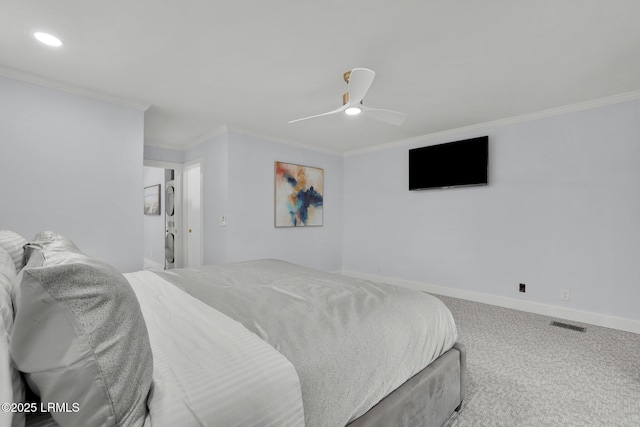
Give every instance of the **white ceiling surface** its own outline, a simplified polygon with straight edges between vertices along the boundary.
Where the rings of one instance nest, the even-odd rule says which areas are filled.
[[[4,74],[37,77],[150,107],[145,114],[145,143],[181,149],[225,126],[233,130],[340,153],[411,138],[640,90],[640,2],[633,0],[554,0],[520,1],[498,0],[420,1],[356,0],[342,1],[326,0],[216,1],[204,0],[158,1],[0,0],[0,65]],[[288,125],[287,121],[339,108],[346,87],[341,74],[357,66],[376,70],[376,78],[364,101],[367,106],[403,111],[409,115],[401,127],[357,116],[334,115]],[[36,43],[31,33],[39,30],[56,34],[66,45],[58,50]]]

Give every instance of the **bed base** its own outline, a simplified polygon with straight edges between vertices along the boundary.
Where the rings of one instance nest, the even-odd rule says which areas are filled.
[[[466,351],[464,345],[457,342],[452,348],[383,399],[367,412],[346,426],[349,427],[440,427],[454,411],[459,411],[464,398],[466,371]],[[49,414],[28,414],[26,425],[30,427],[58,427]]]
[[[466,368],[466,351],[464,345],[457,342],[452,348],[387,396],[359,418],[348,424],[349,427],[440,427],[450,416],[453,412],[459,410],[464,399]]]

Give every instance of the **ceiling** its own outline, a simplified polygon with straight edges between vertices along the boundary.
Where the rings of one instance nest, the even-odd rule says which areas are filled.
[[[539,0],[535,1],[477,0],[440,1],[332,0],[211,1],[207,0],[156,1],[1,0],[0,9],[0,74],[42,82],[131,104],[149,106],[145,113],[145,144],[183,149],[225,128],[268,138],[340,153],[621,94],[640,93],[640,2],[633,0]],[[291,124],[287,121],[339,108],[346,86],[341,74],[356,67],[372,68],[377,75],[365,99],[365,105],[405,112],[409,116],[400,127],[357,116],[335,115]],[[32,36],[34,31],[47,31],[64,40],[63,48],[41,46]]]

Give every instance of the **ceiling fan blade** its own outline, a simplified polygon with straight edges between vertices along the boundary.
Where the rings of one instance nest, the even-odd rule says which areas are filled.
[[[302,118],[294,120],[288,122],[289,124],[297,122],[315,118],[324,116],[338,113],[344,111],[348,107],[348,103],[339,108],[332,111],[307,117]]]
[[[363,68],[354,68],[351,72],[348,85],[349,101],[352,104],[356,104],[362,101],[370,87],[375,77],[375,72],[369,69]]]
[[[363,105],[361,107],[365,117],[367,117],[399,126],[403,123],[407,115],[407,114],[390,110],[371,108]]]

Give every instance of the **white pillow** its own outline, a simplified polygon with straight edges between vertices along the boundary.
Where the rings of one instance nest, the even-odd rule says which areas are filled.
[[[13,318],[12,291],[13,283],[16,277],[15,265],[11,257],[4,249],[0,248],[0,403],[23,402],[24,398],[24,385],[19,372],[15,367],[10,357],[9,350],[9,339],[13,325]],[[13,414],[10,412],[0,411],[0,426],[24,426],[25,421],[24,413],[19,413]]]
[[[16,272],[19,272],[25,264],[24,255],[24,245],[28,243],[28,242],[25,238],[14,232],[9,230],[0,230],[0,247],[4,249],[11,257],[14,263]]]

